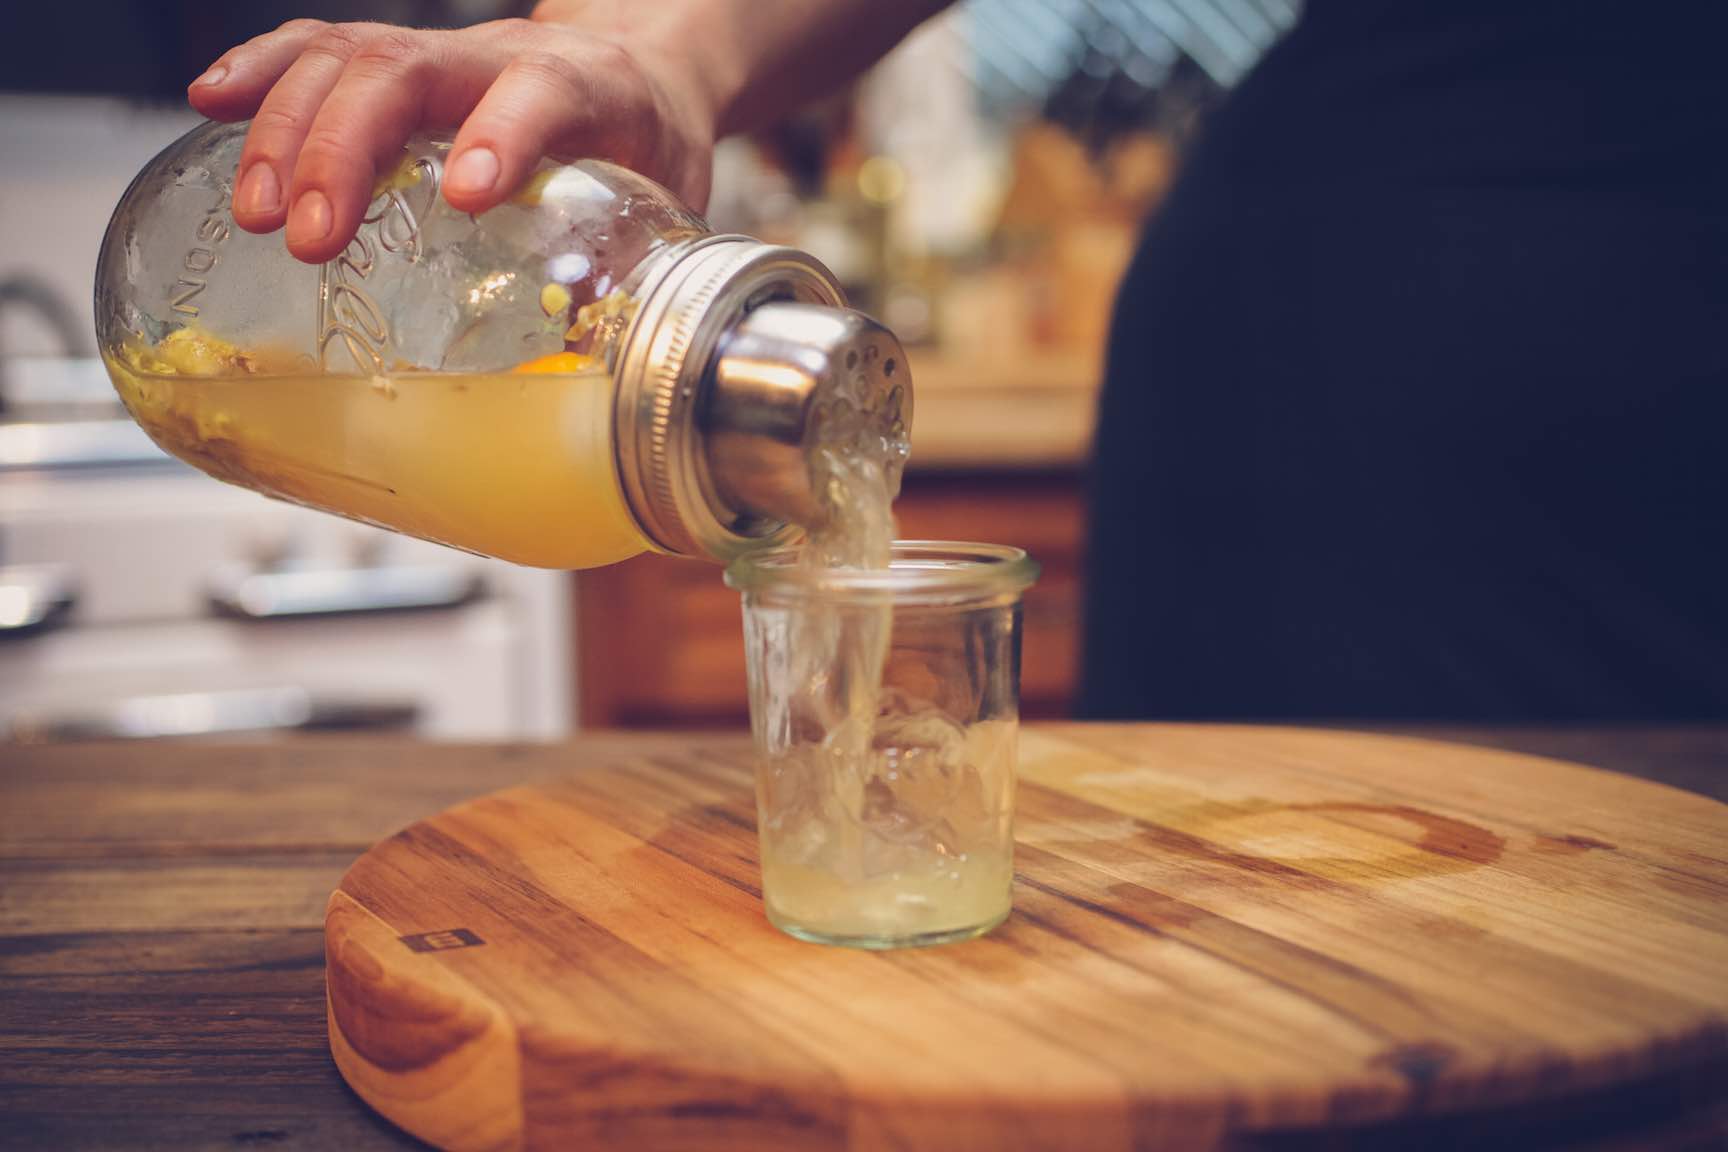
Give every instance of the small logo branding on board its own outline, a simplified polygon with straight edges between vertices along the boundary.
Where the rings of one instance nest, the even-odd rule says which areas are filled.
[[[432,952],[479,946],[486,942],[475,933],[465,928],[457,928],[427,933],[401,936],[399,940],[414,952]]]

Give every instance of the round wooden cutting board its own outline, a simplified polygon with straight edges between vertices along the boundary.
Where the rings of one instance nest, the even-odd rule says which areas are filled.
[[[478,798],[407,828],[361,857],[331,899],[326,925],[330,1042],[342,1074],[371,1106],[413,1133],[447,1148],[1020,1150],[1208,1147],[1265,1133],[1581,1100],[1621,1085],[1728,1067],[1728,806],[1665,787],[1556,761],[1424,741],[1300,730],[1221,727],[1068,725],[1022,733],[1015,914],[985,939],[941,948],[873,954],[799,943],[768,926],[759,901],[750,759],[732,746],[635,760]]]

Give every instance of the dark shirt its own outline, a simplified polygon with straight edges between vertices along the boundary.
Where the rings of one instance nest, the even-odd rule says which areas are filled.
[[[1301,22],[1211,119],[1171,195],[1152,222],[1119,296],[1097,443],[1082,710],[1089,716],[1207,718],[1719,719],[1728,715],[1728,178],[1728,2],[1635,4],[1515,0],[1312,0]]]

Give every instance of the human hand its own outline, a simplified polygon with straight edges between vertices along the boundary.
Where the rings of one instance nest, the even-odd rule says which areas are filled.
[[[547,3],[534,20],[501,20],[458,30],[419,30],[380,24],[296,20],[226,52],[187,91],[197,111],[221,122],[251,119],[233,199],[233,218],[246,231],[264,234],[285,226],[287,247],[300,260],[316,263],[334,258],[354,236],[381,174],[394,168],[406,138],[418,129],[459,128],[444,171],[443,196],[456,209],[478,214],[510,197],[546,153],[609,159],[660,181],[699,211],[707,201],[717,114],[692,69],[645,42],[626,42],[617,21],[600,20],[585,28],[559,19],[584,5]]]

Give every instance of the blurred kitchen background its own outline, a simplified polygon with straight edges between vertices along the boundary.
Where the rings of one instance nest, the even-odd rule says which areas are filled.
[[[713,726],[747,719],[738,603],[713,566],[652,556],[580,575],[513,568],[278,503],[207,478],[159,454],[123,414],[94,355],[90,296],[98,243],[113,205],[144,161],[197,121],[183,104],[183,87],[226,47],[297,15],[449,26],[520,13],[519,5],[475,1],[232,5],[199,0],[144,5],[104,1],[79,5],[76,31],[41,4],[3,18],[0,82],[0,739],[41,740],[345,728],[410,730],[435,738],[556,738],[580,726]],[[1208,110],[1296,18],[1296,0],[968,0],[922,28],[858,85],[751,138],[724,141],[718,159],[711,223],[813,251],[845,281],[856,304],[882,317],[911,348],[917,395],[913,459],[898,512],[903,537],[1008,541],[1029,548],[1045,569],[1026,606],[1023,699],[1027,716],[1062,716],[1075,691],[1086,458],[1110,305],[1143,216],[1155,208]]]

